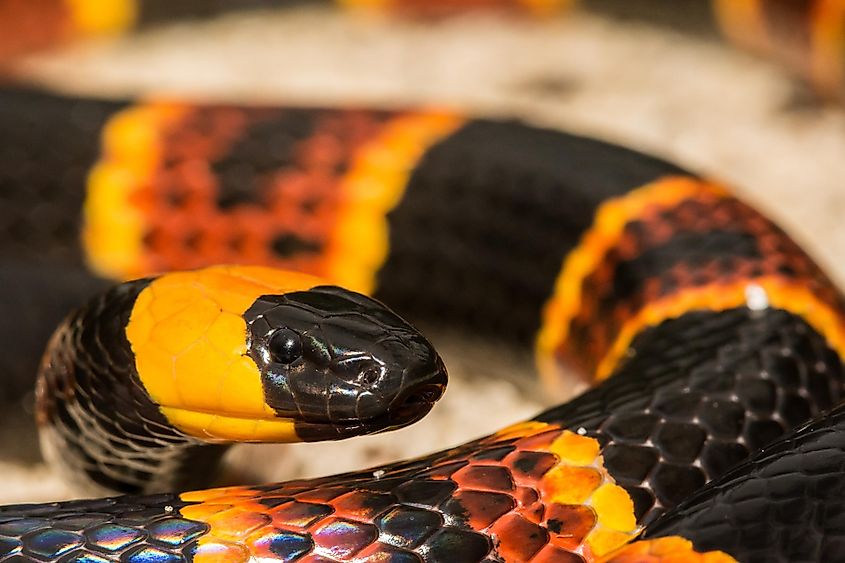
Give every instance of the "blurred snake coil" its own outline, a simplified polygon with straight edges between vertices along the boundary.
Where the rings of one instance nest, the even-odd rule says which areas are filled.
[[[36,409],[45,455],[91,490],[130,493],[101,499],[0,507],[0,561],[169,563],[174,562],[616,562],[845,561],[845,299],[831,281],[781,229],[718,183],[664,161],[604,142],[506,120],[476,119],[450,111],[299,108],[199,104],[169,99],[110,101],[57,95],[15,84],[0,89],[0,218],[14,235],[0,240],[0,282],[39,296],[7,295],[7,319],[21,319],[5,342],[0,366],[10,382],[33,377],[50,332],[61,322],[40,365]],[[579,372],[595,382],[590,390],[529,420],[463,445],[407,461],[348,474],[264,485],[172,492],[205,483],[227,443],[234,441],[308,441],[381,431],[415,421],[438,399],[446,378],[439,359],[424,338],[380,302],[413,319],[426,319],[535,349],[540,372],[554,386],[561,369]],[[688,0],[671,9],[661,2],[618,3],[623,11],[695,12],[737,42],[780,59],[825,96],[840,97],[845,69],[845,2],[838,0]],[[207,17],[245,7],[222,1],[169,3],[161,0],[0,0],[0,56],[3,60],[93,34],[119,32],[173,18]],[[452,10],[492,8],[545,14],[571,7],[563,0],[345,0],[341,4],[429,17]],[[319,381],[297,379],[297,373],[317,373]],[[269,7],[286,3],[262,0],[248,6]]]

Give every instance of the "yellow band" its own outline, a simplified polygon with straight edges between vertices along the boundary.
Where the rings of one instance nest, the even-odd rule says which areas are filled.
[[[138,295],[126,329],[126,335],[134,354],[138,375],[147,392],[171,424],[186,434],[208,441],[298,441],[291,420],[277,418],[273,409],[266,403],[259,370],[247,351],[247,327],[243,315],[260,295],[306,290],[324,282],[312,276],[256,266],[218,266],[200,270],[167,274],[155,280]]]
[[[606,379],[625,356],[632,341],[644,328],[654,326],[693,310],[703,310],[717,312],[748,306],[748,292],[750,287],[764,291],[769,306],[790,312],[801,317],[820,334],[825,337],[828,343],[841,357],[845,357],[845,327],[838,312],[823,302],[804,284],[771,276],[745,280],[729,284],[716,283],[698,288],[685,289],[679,294],[651,303],[625,324],[607,354],[600,363],[596,371],[597,380]]]
[[[697,552],[690,541],[677,535],[650,540],[642,540],[631,543],[601,559],[599,563],[641,563],[646,561],[650,563],[737,563],[736,559],[721,551]]]
[[[713,8],[716,19],[724,35],[733,42],[744,47],[757,50],[769,49],[768,33],[763,18],[761,0],[714,0]]]
[[[74,33],[82,36],[95,35],[118,34],[127,30],[134,25],[137,15],[137,8],[135,0],[64,0],[66,6],[70,13]]]
[[[324,277],[339,285],[358,292],[371,293],[375,288],[377,273],[386,260],[389,249],[389,237],[387,215],[401,200],[412,172],[425,152],[434,144],[453,132],[465,122],[463,118],[450,113],[433,111],[402,115],[389,122],[379,134],[359,150],[341,184],[343,205],[337,225],[329,242]]]
[[[819,0],[813,14],[812,29],[812,44],[810,77],[815,86],[827,95],[841,94],[845,76],[843,76],[843,64],[845,64],[845,4],[840,0]]]
[[[692,177],[668,177],[634,190],[623,196],[608,200],[599,207],[592,225],[582,238],[578,246],[567,255],[555,284],[552,296],[544,308],[542,325],[536,340],[536,358],[539,371],[548,382],[557,381],[559,368],[556,353],[568,337],[570,325],[578,310],[582,300],[583,281],[605,260],[606,255],[622,235],[627,224],[638,217],[650,206],[670,207],[688,198],[705,193],[711,194],[715,197],[729,197],[729,192],[720,186],[703,182]]]
[[[594,438],[580,435],[565,429],[554,441],[548,449],[559,458],[559,463],[545,474],[541,482],[544,501],[549,505],[553,503],[565,506],[580,505],[590,507],[596,514],[595,525],[584,540],[592,555],[601,556],[611,552],[633,539],[640,530],[636,520],[633,501],[625,490],[617,484],[605,467],[599,442]]]

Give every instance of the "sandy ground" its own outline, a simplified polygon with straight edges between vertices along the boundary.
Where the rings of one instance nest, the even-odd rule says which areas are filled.
[[[27,76],[55,88],[78,92],[121,95],[164,91],[225,100],[254,100],[314,105],[335,104],[403,105],[430,104],[456,106],[478,114],[521,117],[543,125],[594,135],[649,151],[731,182],[742,195],[782,223],[839,280],[845,280],[845,228],[845,190],[840,184],[845,172],[845,115],[840,109],[800,103],[801,90],[776,67],[721,45],[643,26],[625,26],[585,15],[546,21],[509,21],[493,17],[460,18],[431,25],[390,22],[378,18],[354,17],[315,8],[237,16],[201,25],[167,27],[115,42],[81,45],[62,53],[30,60],[24,69]],[[232,455],[233,474],[282,479],[344,471],[422,453],[478,436],[530,415],[552,400],[544,392],[531,392],[529,359],[523,354],[514,357],[447,335],[436,335],[454,379],[446,397],[424,422],[399,432],[337,444],[241,448]],[[45,467],[0,463],[0,502],[35,501],[68,497],[71,493]]]

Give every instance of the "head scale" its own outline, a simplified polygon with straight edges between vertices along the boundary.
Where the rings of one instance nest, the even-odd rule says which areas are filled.
[[[150,282],[136,298],[125,333],[133,354],[139,382],[169,424],[181,432],[208,442],[324,440],[376,432],[404,426],[424,416],[441,395],[447,379],[442,362],[430,344],[410,325],[380,303],[365,296],[325,284],[313,276],[254,266],[216,266],[200,270],[166,274]]]
[[[259,369],[266,402],[279,416],[296,419],[296,433],[304,440],[321,440],[382,431],[406,425],[424,416],[442,393],[446,382],[446,372],[441,360],[428,341],[413,327],[378,301],[336,286],[317,286],[310,290],[260,296],[244,314],[248,327],[248,353]]]

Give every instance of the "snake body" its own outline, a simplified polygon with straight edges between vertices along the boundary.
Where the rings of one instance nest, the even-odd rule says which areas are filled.
[[[109,102],[12,89],[0,92],[0,127],[15,150],[0,150],[5,220],[27,236],[0,239],[6,277],[30,276],[34,286],[62,288],[39,319],[52,323],[65,302],[100,289],[108,279],[131,279],[180,268],[198,269],[107,289],[68,319],[53,338],[39,378],[39,422],[51,450],[82,435],[66,458],[101,485],[139,490],[184,486],[180,469],[130,471],[131,479],[108,479],[113,420],[92,396],[117,380],[132,381],[131,393],[109,388],[106,397],[140,397],[136,431],[119,435],[127,451],[164,434],[191,447],[186,464],[216,456],[199,443],[262,437],[256,428],[204,420],[208,403],[223,407],[222,417],[243,418],[272,403],[266,386],[230,413],[225,402],[243,398],[213,385],[165,400],[160,381],[185,350],[199,342],[220,342],[212,323],[167,324],[195,289],[239,327],[254,325],[254,309],[269,299],[311,301],[322,282],[293,283],[297,275],[243,265],[224,270],[227,277],[258,286],[232,298],[213,263],[234,262],[294,269],[376,297],[415,319],[432,318],[508,342],[536,346],[539,367],[551,382],[562,365],[594,380],[593,389],[534,418],[475,441],[413,460],[349,474],[283,483],[0,508],[0,560],[67,561],[532,561],[831,561],[845,557],[841,469],[845,461],[841,403],[845,382],[845,300],[823,272],[780,228],[719,184],[655,158],[607,143],[511,121],[482,120],[442,111],[384,111],[200,105],[177,101]],[[752,13],[776,37],[783,14],[818,31],[837,2],[756,2]],[[796,65],[822,86],[835,84],[819,41],[791,50],[808,56]],[[309,426],[287,427],[288,439],[309,439]],[[39,150],[56,137],[68,139],[66,151]],[[55,278],[55,271],[70,272],[71,286]],[[717,1],[722,18],[739,15]],[[237,332],[240,346],[252,346],[253,338]],[[368,300],[366,320],[381,307]],[[81,420],[99,420],[86,435]]]

